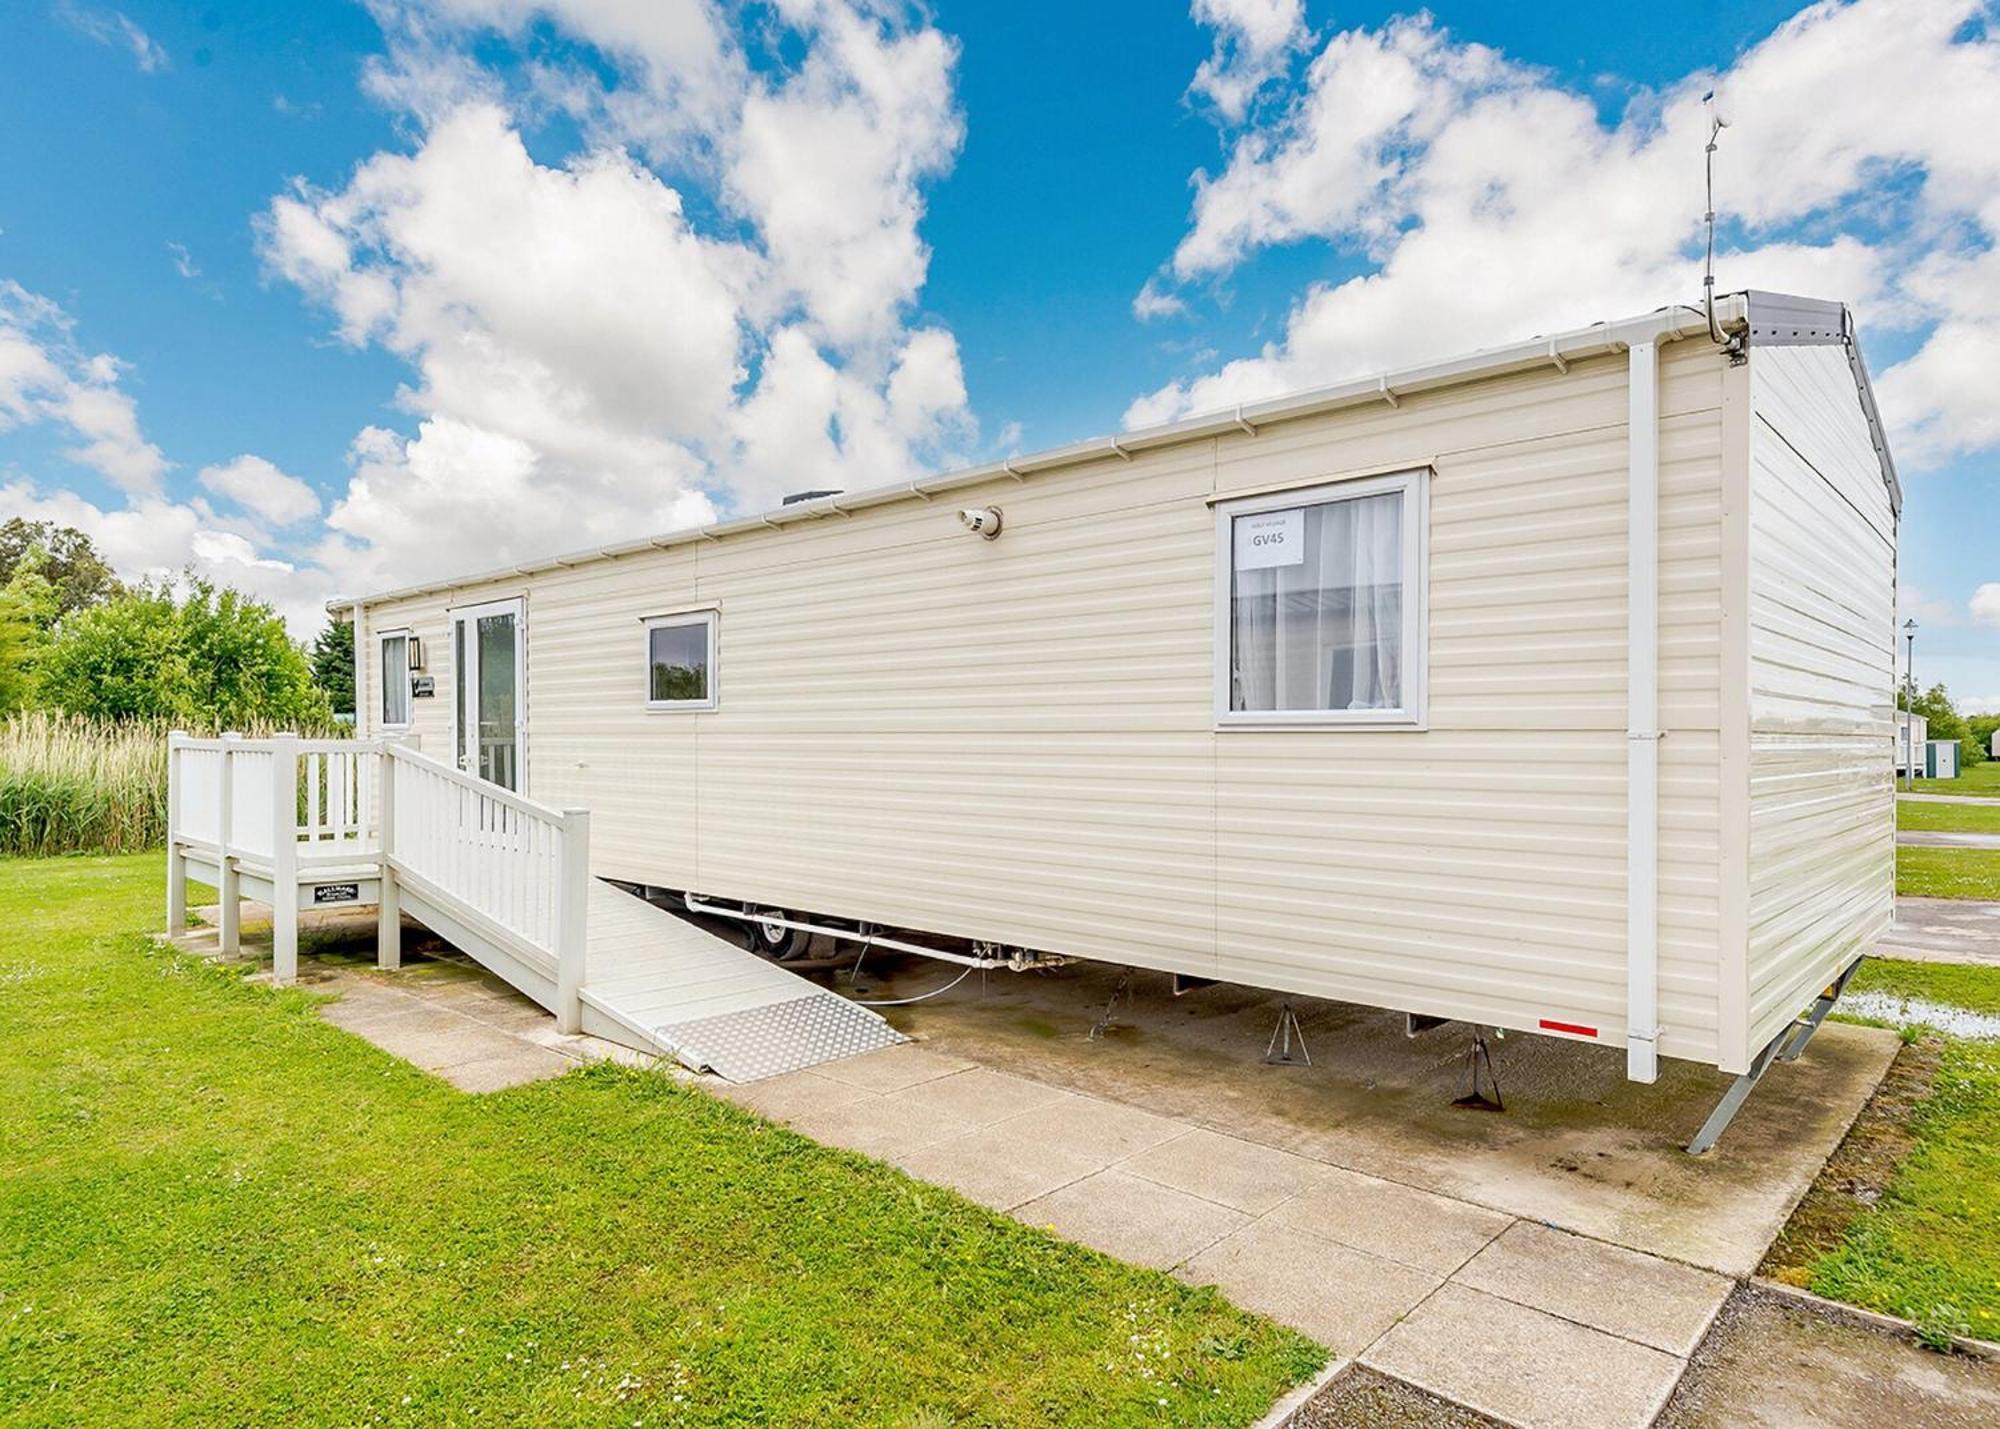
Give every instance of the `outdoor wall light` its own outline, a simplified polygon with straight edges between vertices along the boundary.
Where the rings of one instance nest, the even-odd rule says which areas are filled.
[[[988,540],[996,540],[1002,530],[1002,513],[996,506],[960,510],[958,514],[961,522],[967,530],[977,534]]]

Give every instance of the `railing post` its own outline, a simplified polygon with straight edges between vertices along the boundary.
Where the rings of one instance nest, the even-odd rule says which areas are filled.
[[[240,953],[240,876],[232,845],[234,746],[240,738],[235,732],[224,732],[218,757],[220,773],[220,803],[218,813],[218,909],[221,951],[233,955]]]
[[[181,767],[182,744],[187,738],[186,731],[174,730],[168,734],[168,772],[166,929],[169,939],[182,936],[187,920],[186,891],[186,862],[181,843],[181,811],[184,780]]]
[[[378,967],[389,971],[401,967],[401,922],[399,885],[392,861],[396,851],[395,844],[396,805],[395,800],[396,765],[393,745],[385,739],[381,743],[377,754],[379,786],[375,812],[378,823],[380,886],[378,905]]]
[[[585,976],[589,866],[589,811],[584,809],[566,809],[563,813],[563,834],[558,889],[556,1020],[559,1033],[574,1034],[581,1030],[581,993]]]
[[[272,738],[272,846],[271,869],[273,929],[273,982],[283,987],[296,981],[298,949],[298,795],[299,739],[294,733]]]

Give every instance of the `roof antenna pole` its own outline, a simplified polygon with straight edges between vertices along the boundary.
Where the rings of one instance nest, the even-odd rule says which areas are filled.
[[[1734,359],[1739,353],[1737,341],[1723,333],[1717,321],[1714,298],[1715,209],[1713,175],[1713,160],[1720,131],[1730,124],[1716,91],[1712,90],[1702,97],[1709,121],[1709,134],[1705,149],[1706,231],[1706,250],[1704,272],[1704,309],[1711,339]]]

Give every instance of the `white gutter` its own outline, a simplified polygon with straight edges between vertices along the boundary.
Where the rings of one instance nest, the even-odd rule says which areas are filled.
[[[1005,477],[1021,480],[1031,475],[1107,459],[1130,461],[1134,453],[1224,435],[1257,434],[1269,424],[1357,406],[1399,402],[1404,396],[1517,372],[1552,367],[1565,370],[1570,362],[1625,352],[1636,343],[1664,343],[1707,332],[1706,316],[1698,309],[1677,305],[1642,316],[1517,343],[1236,407],[1229,411],[1090,440],[934,477],[838,494],[715,523],[497,569],[416,584],[363,597],[372,604],[434,594],[732,534],[777,528],[834,515],[846,516],[863,507],[916,499]],[[1718,319],[1729,327],[1748,320],[1749,303],[1742,295],[1732,295],[1718,302]],[[350,595],[329,602],[328,610],[355,603]]]
[[[1640,341],[1629,348],[1628,463],[1628,700],[1627,1075],[1630,1080],[1652,1084],[1658,1077],[1658,851],[1659,719],[1658,672],[1659,548],[1659,416],[1657,347],[1653,341]]]

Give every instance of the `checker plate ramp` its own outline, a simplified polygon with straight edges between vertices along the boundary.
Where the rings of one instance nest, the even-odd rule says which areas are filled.
[[[821,990],[795,1000],[656,1028],[656,1037],[672,1046],[674,1056],[694,1070],[710,1070],[735,1083],[755,1081],[896,1044],[907,1040],[877,1014],[833,993]]]
[[[588,913],[587,963],[582,993],[587,1031],[673,1058],[692,1070],[709,1070],[735,1082],[755,1081],[907,1041],[880,1016],[681,917],[601,880],[592,880]]]

